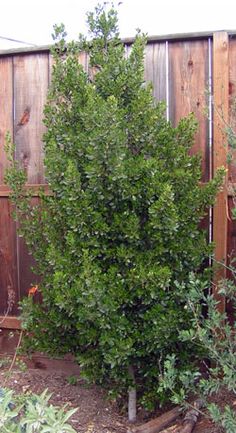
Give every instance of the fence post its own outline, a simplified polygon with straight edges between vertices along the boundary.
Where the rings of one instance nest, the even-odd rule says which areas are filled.
[[[213,33],[213,122],[213,175],[219,167],[227,167],[227,138],[225,132],[229,117],[229,54],[229,46],[228,33],[224,31]],[[228,177],[226,173],[226,179],[223,188],[218,194],[216,202],[213,211],[213,240],[215,244],[215,251],[214,255],[216,261],[225,264],[227,263],[227,239],[228,217]],[[226,277],[226,267],[219,265],[215,269],[214,280],[215,284],[214,293],[216,300],[219,301],[218,307],[221,312],[225,312],[225,301],[224,297],[220,296],[218,292],[217,282],[221,279]]]

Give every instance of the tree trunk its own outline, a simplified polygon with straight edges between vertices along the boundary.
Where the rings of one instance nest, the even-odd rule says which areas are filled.
[[[130,377],[132,380],[132,384],[129,388],[128,393],[128,421],[132,423],[136,421],[137,411],[137,397],[136,392],[135,379],[134,370],[132,366],[130,366],[129,369],[129,373]]]

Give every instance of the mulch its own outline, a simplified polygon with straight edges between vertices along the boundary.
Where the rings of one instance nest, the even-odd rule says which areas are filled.
[[[96,386],[90,386],[82,379],[78,377],[75,385],[68,383],[69,376],[62,372],[51,372],[44,370],[28,369],[25,373],[15,368],[7,379],[4,371],[0,371],[0,383],[18,393],[25,393],[30,392],[39,394],[47,389],[52,396],[50,401],[53,405],[58,406],[68,405],[68,409],[78,408],[77,412],[71,417],[70,422],[74,429],[79,433],[103,433],[126,432],[127,428],[127,421],[125,416],[120,414],[115,403],[108,400],[104,391]]]
[[[60,407],[67,404],[69,409],[74,407],[78,408],[77,412],[71,417],[70,422],[74,429],[79,433],[126,433],[129,425],[125,411],[118,407],[115,401],[108,399],[105,391],[98,386],[89,384],[77,374],[73,374],[73,381],[75,384],[70,383],[70,371],[64,371],[53,367],[53,362],[50,369],[36,368],[27,368],[26,372],[15,366],[8,377],[7,373],[7,368],[0,368],[0,385],[12,389],[17,393],[26,393],[30,392],[39,394],[47,389],[52,396],[50,400],[52,404]],[[222,431],[211,423],[206,417],[200,416],[193,433],[221,433]],[[145,423],[148,419],[145,413],[140,412],[138,416],[138,424]],[[220,401],[223,403],[228,402],[228,393],[220,395]],[[152,416],[155,417],[160,414],[158,412]]]

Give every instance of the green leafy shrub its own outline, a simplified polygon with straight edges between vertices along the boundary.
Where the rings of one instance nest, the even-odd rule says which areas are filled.
[[[5,179],[12,189],[12,199],[16,208],[21,232],[36,260],[36,273],[41,276],[40,289],[44,303],[36,304],[31,296],[22,302],[24,326],[30,334],[29,345],[30,349],[58,353],[72,352],[76,355],[83,372],[89,379],[108,386],[119,394],[131,387],[137,388],[139,396],[147,406],[164,397],[164,390],[160,395],[158,381],[166,355],[177,353],[179,368],[183,368],[193,357],[193,343],[182,343],[178,337],[179,332],[189,327],[191,315],[184,307],[186,300],[184,290],[179,290],[180,284],[188,282],[190,271],[199,269],[211,250],[207,245],[205,233],[199,229],[199,224],[211,204],[222,181],[223,171],[219,172],[215,179],[201,187],[200,155],[189,156],[196,128],[196,122],[193,115],[181,120],[175,129],[165,118],[163,104],[154,102],[151,84],[145,84],[143,59],[146,37],[138,32],[129,55],[125,56],[125,48],[118,36],[116,11],[97,8],[95,12],[87,15],[92,39],[88,43],[82,36],[79,41],[66,44],[63,25],[56,28],[56,43],[52,51],[54,61],[51,85],[45,110],[45,124],[47,128],[44,141],[46,175],[51,195],[40,194],[40,204],[30,205],[31,194],[24,191],[25,175],[14,158],[14,148],[9,139],[6,147],[11,164]],[[89,55],[89,73],[79,63],[79,53],[85,50]]]
[[[76,409],[72,409],[66,412],[65,407],[59,409],[49,403],[50,395],[48,395],[46,390],[40,395],[33,394],[29,396],[15,396],[12,390],[2,388],[0,391],[0,429],[1,433],[77,433],[67,422],[72,415],[78,410]]]
[[[218,302],[205,284],[192,274],[188,284],[189,291],[186,300],[186,307],[192,314],[192,326],[187,330],[181,332],[181,337],[184,342],[191,342],[204,350],[205,356],[205,362],[204,375],[196,370],[194,374],[186,371],[181,375],[176,367],[176,360],[173,356],[168,359],[165,364],[165,371],[161,383],[161,387],[172,391],[172,401],[176,403],[181,403],[185,402],[190,394],[195,394],[205,400],[205,405],[208,411],[208,414],[216,424],[221,426],[226,433],[234,433],[236,430],[236,415],[235,410],[230,404],[220,407],[218,403],[213,402],[215,397],[218,401],[221,393],[228,396],[232,402],[236,395],[236,322],[230,324],[226,313],[220,313],[218,306]],[[236,269],[230,266],[231,273],[234,278],[231,280],[221,280],[219,287],[219,293],[233,303],[234,311],[236,306],[236,288],[235,284],[236,276]],[[176,393],[176,381],[182,384],[181,388]],[[202,312],[207,310],[207,316]]]

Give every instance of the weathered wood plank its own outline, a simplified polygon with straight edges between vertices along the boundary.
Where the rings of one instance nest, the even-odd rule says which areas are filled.
[[[191,112],[195,113],[199,125],[195,140],[195,143],[192,149],[192,153],[200,152],[202,159],[202,180],[205,181],[209,179],[209,157],[208,134],[208,121],[205,114],[205,110],[207,105],[207,100],[206,91],[209,79],[208,63],[208,40],[201,41],[175,42],[169,42],[169,101],[170,105],[169,109],[170,115],[170,119],[175,126],[182,117],[186,116]]]
[[[11,215],[11,207],[7,198],[1,198],[0,201],[0,314],[4,315],[8,308],[8,302],[11,302],[12,306],[9,312],[12,314],[16,314],[17,310],[17,303],[19,299],[19,291],[17,269],[17,259],[16,236],[15,224],[12,220]]]
[[[8,303],[10,300],[12,304],[11,313],[16,314],[17,310],[16,304],[19,300],[18,293],[17,268],[16,245],[16,232],[15,225],[11,218],[10,210],[11,210],[10,204],[8,198],[1,198],[0,203],[0,314],[4,314],[8,309]],[[13,96],[13,68],[12,59],[6,57],[0,59],[0,80],[1,84],[0,89],[0,183],[3,183],[5,170],[8,165],[7,158],[4,149],[5,139],[6,133],[9,131],[12,135]]]
[[[40,191],[43,190],[46,195],[50,195],[51,193],[47,184],[26,184],[24,188],[26,191],[29,190],[31,191],[33,197],[37,197],[38,196]],[[11,191],[7,185],[1,184],[0,185],[0,197],[9,197],[11,193]]]
[[[28,249],[24,240],[21,236],[17,239],[19,255],[18,261],[19,273],[20,296],[22,300],[22,298],[28,295],[28,292],[31,286],[37,284],[40,279],[33,273],[31,268],[35,265],[35,261],[32,255],[29,254]],[[32,199],[32,207],[38,204],[39,200],[37,197]]]
[[[235,208],[236,182],[236,150],[229,146],[229,150],[232,155],[232,161],[229,165],[228,178],[229,178],[228,187],[228,206],[227,235],[227,248],[228,262],[230,263],[232,259],[236,259],[236,221],[232,217],[232,209]],[[236,39],[229,39],[229,107],[229,124],[232,128],[235,134],[236,128],[236,65],[235,61],[236,57]],[[233,322],[234,314],[234,310],[232,302],[227,301],[225,306],[226,312],[231,322]],[[226,275],[228,278],[232,277],[231,273],[228,269]]]
[[[166,46],[165,42],[161,43],[155,43],[153,47],[153,95],[157,101],[163,101],[167,103],[166,98],[167,94],[166,89],[167,80],[166,79]]]
[[[12,125],[13,103],[13,84],[12,75],[13,67],[11,58],[0,58],[0,84],[1,82],[0,91],[0,183],[3,183],[4,175],[4,169],[8,166],[6,154],[4,150],[5,138],[7,132],[10,132],[12,135]]]
[[[231,127],[235,135],[236,129],[236,61],[235,63],[236,55],[236,39],[230,39],[229,42],[229,102],[230,106],[229,121],[229,126]],[[236,182],[236,149],[231,148],[230,146],[229,150],[232,155],[232,161],[229,165],[229,171],[228,175],[231,182]]]
[[[86,72],[88,72],[88,63],[89,61],[88,54],[84,52],[81,52],[79,55],[79,62],[83,67]]]
[[[15,108],[14,131],[14,139],[16,146],[16,157],[21,163],[27,172],[28,182],[32,184],[44,182],[42,138],[45,128],[42,122],[44,105],[46,101],[48,86],[49,75],[48,70],[48,53],[42,53],[40,54],[14,57],[14,86]]]
[[[228,260],[228,264],[231,264],[231,260],[235,260],[236,256],[236,221],[233,217],[232,214],[232,210],[235,209],[235,202],[234,197],[230,196],[229,198],[228,196],[228,206],[227,237],[227,242]],[[226,312],[231,323],[235,320],[235,313],[234,315],[235,307],[234,309],[233,303],[228,300],[226,303],[225,308]],[[230,270],[228,268],[226,271],[226,277],[228,278],[232,278],[232,274]]]
[[[21,329],[21,323],[20,319],[14,316],[10,316],[4,317],[5,316],[0,316],[0,324],[1,322],[0,328],[9,329]]]
[[[165,43],[159,43],[153,44],[149,43],[145,49],[144,68],[145,66],[144,78],[146,82],[151,82],[153,86],[153,95],[157,101],[166,101],[166,47]]]
[[[228,50],[229,52],[228,35],[226,32],[218,32],[214,34],[213,45],[213,72],[214,92],[213,96],[214,104],[214,123],[213,146],[213,175],[219,167],[227,167],[227,142],[225,134],[225,122],[228,123],[229,101],[229,59]],[[228,180],[226,175],[225,184],[221,192],[218,194],[216,203],[214,207],[213,216],[213,239],[215,243],[215,259],[219,262],[226,264],[227,260],[227,227],[228,207],[227,184]],[[219,302],[219,311],[225,311],[225,299],[218,294],[217,282],[222,278],[226,277],[226,270],[224,266],[219,266],[215,272],[215,280],[216,284],[214,293],[216,298]]]
[[[149,43],[145,48],[144,67],[144,78],[146,82],[154,82],[154,44]]]
[[[46,101],[49,81],[49,60],[47,52],[34,55],[20,56],[14,57],[14,85],[15,107],[14,130],[16,149],[16,157],[27,172],[28,184],[36,184],[45,183],[44,177],[43,156],[42,136],[45,130],[45,128],[42,122],[44,105]],[[26,294],[35,277],[33,275],[30,269],[33,263],[32,256],[29,255],[25,244],[22,239],[18,237],[17,240],[19,285],[21,298]]]

